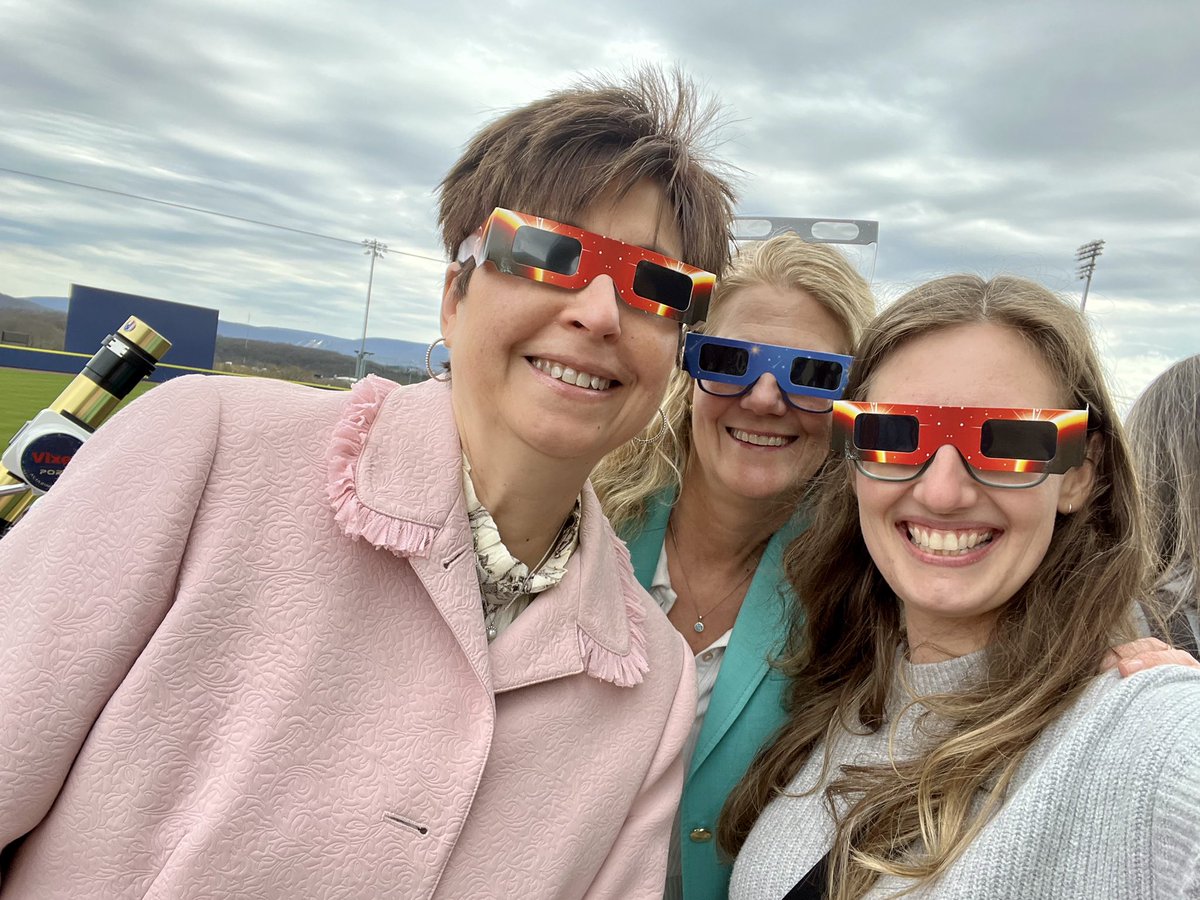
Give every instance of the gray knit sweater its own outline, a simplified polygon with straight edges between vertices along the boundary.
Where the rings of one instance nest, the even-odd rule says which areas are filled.
[[[1016,775],[1003,806],[944,877],[907,896],[926,898],[998,898],[1027,900],[1121,898],[1200,898],[1200,671],[1166,665],[1122,680],[1112,673],[1097,677],[1070,711],[1040,736]],[[763,812],[736,861],[730,887],[730,900],[779,900],[830,848],[834,826],[821,790],[804,796],[775,798]],[[928,665],[899,664],[888,713],[893,717],[911,697],[955,689],[982,662],[978,653],[968,657]],[[843,733],[833,750],[833,771],[845,763],[881,763],[887,759],[888,726],[866,737]],[[898,758],[920,751],[912,726],[920,710],[913,709],[898,723],[895,751]],[[821,748],[789,785],[789,794],[810,790],[819,776]],[[892,897],[913,882],[889,877],[878,881],[870,898]]]

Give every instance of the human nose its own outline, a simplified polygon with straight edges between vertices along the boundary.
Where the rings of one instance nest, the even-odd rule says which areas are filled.
[[[786,412],[786,408],[779,385],[771,373],[763,373],[746,394],[742,395],[741,404],[747,410],[763,415],[781,415]]]
[[[612,278],[607,275],[599,275],[588,285],[575,293],[570,302],[569,313],[573,326],[585,330],[601,338],[615,339],[621,335],[620,308],[621,301]]]
[[[966,462],[954,447],[948,445],[939,448],[925,470],[917,479],[913,495],[915,499],[931,511],[948,512],[969,506],[975,502],[979,487],[968,471]]]

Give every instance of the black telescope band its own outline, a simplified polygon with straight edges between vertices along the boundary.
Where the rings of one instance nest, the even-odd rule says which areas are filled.
[[[154,370],[157,360],[119,333],[107,336],[104,344],[89,361],[80,374],[88,378],[98,386],[119,401],[124,399],[136,385]],[[71,415],[69,411],[63,410],[64,414]],[[93,427],[82,422],[85,427]]]

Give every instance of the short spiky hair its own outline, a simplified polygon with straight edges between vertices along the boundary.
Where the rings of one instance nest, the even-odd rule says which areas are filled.
[[[440,184],[439,224],[446,252],[452,259],[459,245],[498,206],[569,223],[607,190],[623,194],[645,178],[662,186],[683,240],[683,261],[719,274],[729,259],[733,194],[730,184],[704,156],[705,143],[718,120],[718,104],[702,99],[694,84],[682,72],[645,67],[620,80],[590,79],[502,115],[478,132]]]

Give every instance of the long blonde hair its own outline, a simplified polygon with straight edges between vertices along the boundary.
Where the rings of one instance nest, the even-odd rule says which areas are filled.
[[[1049,549],[1037,569],[999,614],[989,648],[986,677],[971,689],[921,699],[947,726],[935,744],[919,758],[882,766],[843,768],[825,790],[828,803],[843,806],[830,857],[829,897],[840,900],[862,897],[882,873],[927,880],[946,870],[961,854],[999,804],[1024,755],[1043,730],[1073,703],[1097,671],[1102,656],[1118,637],[1132,637],[1131,608],[1143,589],[1147,558],[1134,470],[1084,318],[1072,306],[1035,283],[1007,276],[985,281],[965,274],[936,280],[909,292],[874,320],[860,346],[846,396],[864,399],[873,372],[901,346],[919,336],[964,323],[992,323],[1012,328],[1038,350],[1076,408],[1089,407],[1093,434],[1089,454],[1096,473],[1091,498],[1071,515],[1057,516]],[[759,756],[727,802],[718,825],[721,847],[736,855],[764,806],[785,788],[823,743],[827,777],[832,740],[845,723],[876,732],[885,726],[885,709],[897,652],[903,639],[899,602],[870,557],[862,536],[848,465],[828,466],[817,489],[812,525],[788,548],[787,576],[807,613],[807,621],[796,615],[780,666],[791,678],[788,697],[789,721]]]
[[[829,245],[806,243],[798,235],[787,233],[744,248],[717,283],[711,301],[709,319],[700,330],[719,335],[728,298],[747,287],[767,285],[786,290],[803,290],[819,302],[841,324],[851,351],[874,312],[874,302],[869,286],[839,251]],[[628,442],[606,456],[592,475],[591,481],[614,528],[622,533],[643,521],[650,498],[669,488],[679,491],[691,449],[691,416],[693,381],[681,369],[672,375],[661,407],[668,428],[659,440],[648,443]],[[641,437],[652,438],[663,423],[656,416]]]
[[[1155,379],[1134,404],[1125,420],[1142,484],[1155,555],[1155,574],[1160,585],[1182,578],[1175,600],[1175,608],[1163,611],[1170,616],[1185,609],[1200,611],[1200,422],[1200,353],[1177,362]]]

